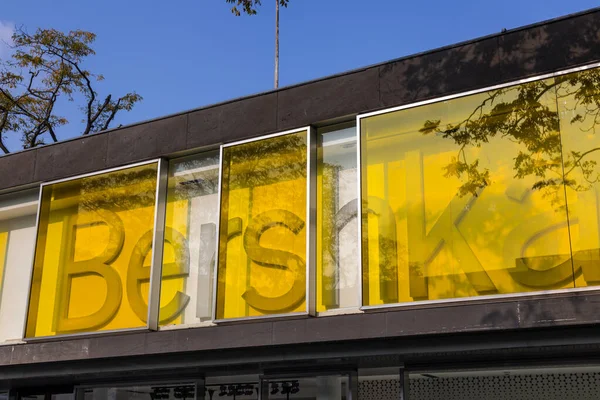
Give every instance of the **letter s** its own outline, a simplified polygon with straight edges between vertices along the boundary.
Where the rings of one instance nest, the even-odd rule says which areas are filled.
[[[242,296],[250,306],[264,313],[277,313],[292,310],[299,306],[305,299],[306,289],[305,261],[295,254],[285,251],[260,247],[260,237],[268,230],[277,226],[285,227],[297,235],[304,228],[305,222],[292,212],[284,210],[270,210],[257,215],[246,229],[244,236],[244,247],[248,257],[257,264],[267,268],[273,268],[291,271],[295,277],[291,288],[283,295],[276,297],[268,297],[264,296],[251,286]]]

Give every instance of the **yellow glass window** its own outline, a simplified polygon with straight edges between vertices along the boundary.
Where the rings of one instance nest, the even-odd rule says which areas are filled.
[[[85,332],[145,327],[147,323],[151,249],[154,219],[158,162],[67,181],[43,185],[35,257],[27,324],[26,337],[36,337]]]
[[[356,128],[354,124],[327,128],[318,131],[319,142],[318,153],[316,247],[317,251],[316,291],[317,299],[316,311],[321,312],[335,309],[356,307],[360,305],[358,293],[359,276],[358,259],[358,204]]]
[[[565,192],[562,183],[562,153],[557,104],[553,78],[408,109],[361,118],[361,139],[363,304],[370,306],[382,304],[567,288],[574,287]]]
[[[172,324],[185,324],[198,323],[212,318],[212,302],[213,272],[216,249],[216,228],[218,220],[218,196],[219,152],[215,151],[173,160],[169,164],[165,236],[165,247],[163,255],[161,294],[159,317],[161,326]]]
[[[224,147],[222,151],[222,163],[217,300],[216,319],[239,318],[306,311],[306,259],[307,169],[307,130],[250,142]]]
[[[566,188],[571,239],[576,287],[594,286],[600,284],[600,138],[600,69],[596,68],[557,77],[554,81],[552,88],[556,94],[559,114],[563,148],[564,180]]]

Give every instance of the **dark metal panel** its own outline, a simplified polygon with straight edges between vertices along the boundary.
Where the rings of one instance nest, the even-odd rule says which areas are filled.
[[[381,108],[400,105],[526,78],[600,60],[600,13],[595,12],[553,22],[482,39],[456,46],[388,63],[380,66]]]
[[[186,149],[187,123],[187,114],[176,116],[112,131],[108,132],[108,148],[107,165],[110,167],[123,165],[134,162],[154,158],[166,154],[178,152]]]
[[[7,365],[11,363],[11,360],[14,346],[10,345],[5,345],[7,346],[0,346],[0,360],[2,360],[2,364]]]
[[[221,108],[219,106],[194,111],[188,114],[187,139],[186,146],[190,149],[206,146],[219,144],[221,140],[220,135],[220,118]]]
[[[380,66],[381,101],[380,106],[382,108],[406,104],[482,87],[498,84],[500,73],[498,41],[498,37],[491,37],[483,40],[394,62]]]
[[[348,340],[365,339],[369,339],[386,336],[386,313],[376,313],[345,315],[326,317],[308,318],[300,320],[276,321],[273,324],[273,344],[282,344]]]
[[[600,322],[600,296],[597,294],[592,294],[579,293],[559,298],[555,297],[546,298],[542,301],[538,301],[532,300],[519,302],[516,308],[509,311],[505,309],[503,314],[502,312],[487,315],[487,321],[500,321],[513,320],[512,324],[517,324],[521,328],[540,328],[560,325],[563,326],[582,323],[584,321],[591,324]]]
[[[34,181],[48,181],[101,170],[107,167],[106,162],[108,135],[104,134],[96,134],[54,145],[37,148],[37,154]],[[3,164],[4,159],[0,159],[0,164]]]
[[[386,332],[387,336],[398,336],[471,331],[481,330],[512,329],[519,327],[514,318],[502,318],[508,315],[517,315],[519,301],[506,302],[465,304],[458,306],[452,304],[440,307],[426,307],[407,309],[403,311],[386,313],[387,319]]]
[[[277,131],[276,119],[277,113],[277,93],[271,93],[228,103],[221,106],[220,121],[219,121],[221,141],[224,143],[231,142],[246,138],[258,136]]]
[[[34,175],[37,153],[37,149],[26,151],[9,155],[0,158],[0,188],[16,187],[17,186],[29,184],[35,181]]]
[[[375,67],[344,75],[322,80],[279,91],[277,130],[286,130],[327,120],[355,114],[379,108],[379,69]]]
[[[520,78],[542,74],[565,68],[600,60],[600,12],[595,12],[568,19],[559,20],[551,23],[509,33],[498,38],[500,52],[496,61],[502,71],[501,80],[508,81]]]
[[[100,337],[95,337],[88,339],[86,343],[82,341],[78,344],[83,354],[83,358],[119,357],[133,355],[145,354],[145,341],[147,334],[146,332],[141,332],[137,333],[130,333],[119,335],[112,335]]]
[[[173,330],[174,331],[163,331],[158,334],[147,334],[145,337],[145,347],[144,354],[158,354],[172,352],[176,351],[178,346],[176,335],[177,331]]]
[[[251,323],[236,324],[202,328],[179,330],[175,331],[174,339],[176,344],[176,351],[195,351],[217,349],[239,348],[250,347],[267,346],[272,344],[272,338],[273,334],[271,322],[255,322]]]
[[[211,108],[191,112],[189,116],[187,138],[187,148],[191,149],[199,147],[212,146],[219,144],[262,135],[276,131],[277,93],[266,94],[230,102]]]
[[[452,304],[423,306],[402,311],[386,313],[387,317],[387,336],[393,337],[397,336],[497,330],[505,330],[523,328],[541,328],[551,326],[563,326],[575,324],[594,324],[600,322],[600,294],[587,292],[575,292],[553,296],[539,295],[529,297],[500,299],[495,301],[474,299],[470,302]]]

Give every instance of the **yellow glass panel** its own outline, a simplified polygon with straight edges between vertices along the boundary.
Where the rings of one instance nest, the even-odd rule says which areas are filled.
[[[567,288],[574,286],[564,187],[562,183],[561,146],[554,81],[551,79],[364,118],[361,123],[363,259],[363,304],[371,306],[392,303],[455,298]]]
[[[217,300],[217,319],[238,318],[306,311],[306,246],[307,148],[307,132],[303,131],[223,148]]]
[[[594,286],[600,284],[600,139],[600,68],[584,71],[557,77],[554,82],[554,90],[556,94],[559,111],[563,148],[564,170],[573,258],[576,287]]]
[[[317,311],[321,312],[329,310],[359,306],[358,286],[358,202],[356,143],[356,126],[342,128],[319,134],[317,189],[317,214],[316,237],[317,264],[316,279]]]
[[[169,163],[169,173],[167,199],[165,243],[163,262],[159,318],[161,326],[172,324],[185,324],[198,323],[212,318],[212,295],[213,279],[212,275],[216,249],[216,227],[218,219],[218,190],[219,152],[214,151],[174,160]]]
[[[26,336],[33,337],[144,327],[147,322],[150,269],[149,264],[153,232],[157,173],[158,163],[155,163],[43,186]]]

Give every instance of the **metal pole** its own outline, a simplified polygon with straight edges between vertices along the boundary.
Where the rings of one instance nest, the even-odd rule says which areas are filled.
[[[275,0],[276,2],[276,23],[275,46],[275,64],[274,83],[274,87],[277,89],[279,85],[279,11],[280,7],[279,0]]]
[[[405,367],[401,367],[399,371],[400,388],[399,399],[400,400],[409,400],[410,396],[410,383],[408,370],[407,372],[404,368]]]

